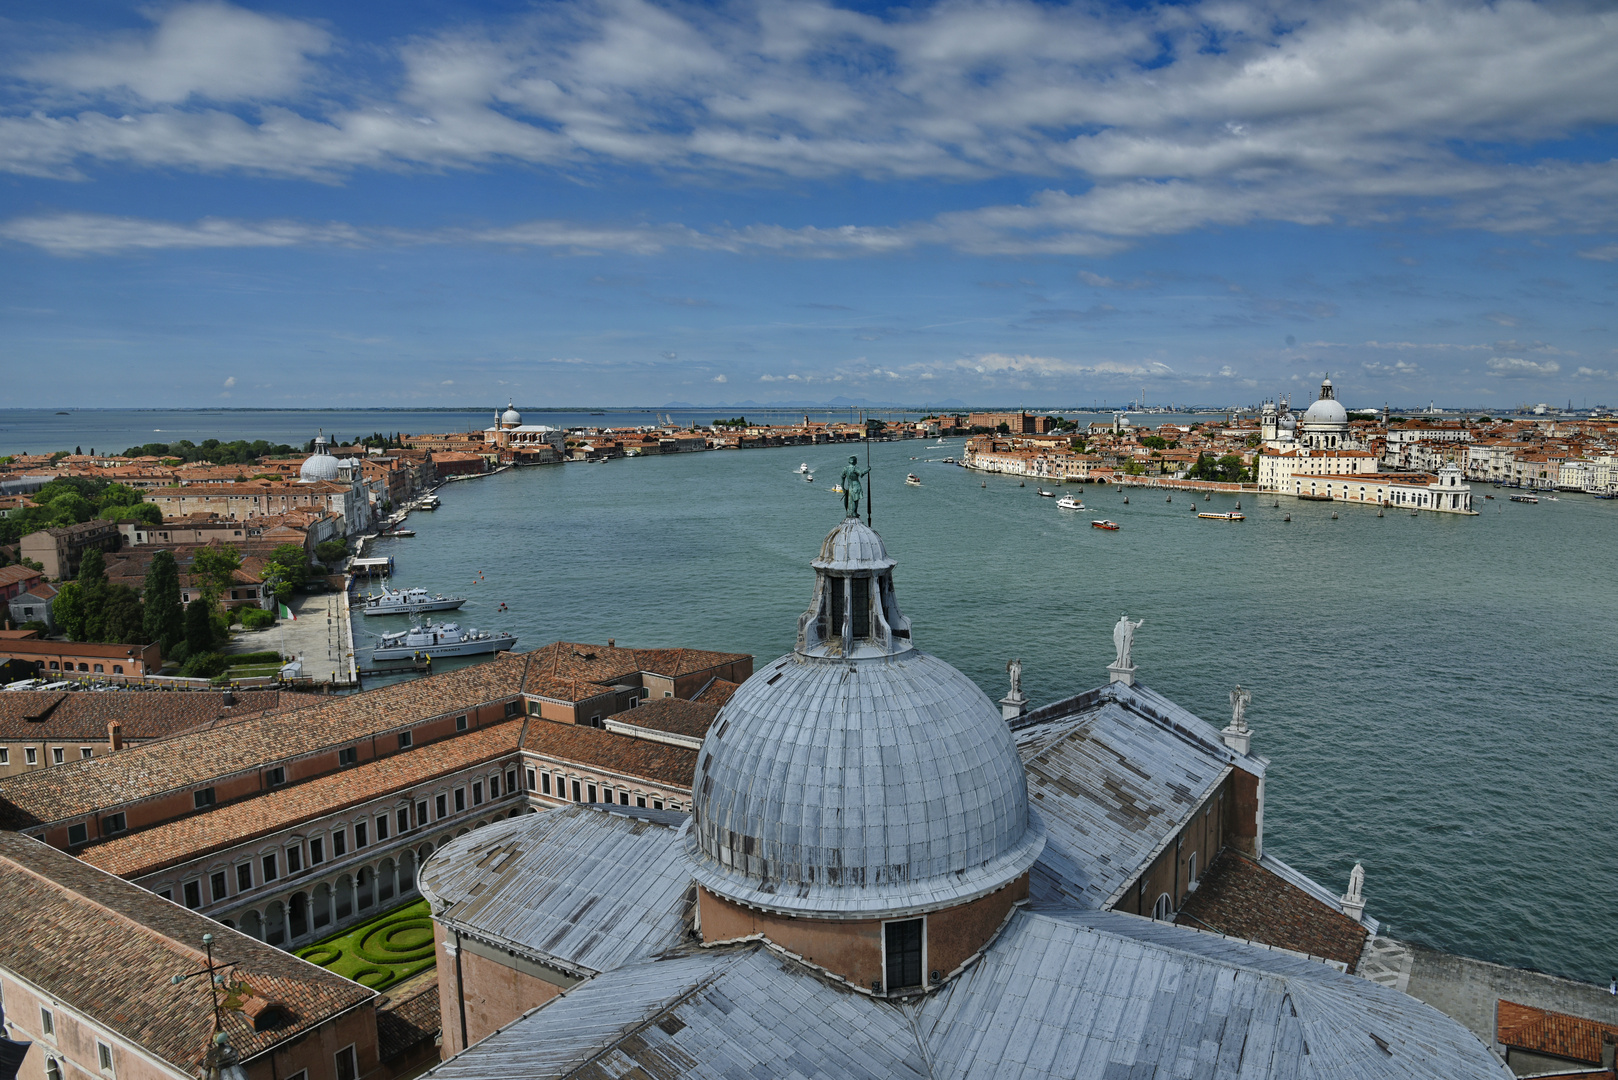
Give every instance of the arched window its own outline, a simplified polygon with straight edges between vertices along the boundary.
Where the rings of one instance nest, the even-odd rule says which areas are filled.
[[[1193,851],[1190,856],[1188,862],[1188,880],[1193,883],[1198,882],[1198,853]]]
[[[1173,914],[1173,902],[1171,896],[1167,893],[1163,893],[1158,898],[1154,905],[1152,918],[1159,921],[1171,921]]]

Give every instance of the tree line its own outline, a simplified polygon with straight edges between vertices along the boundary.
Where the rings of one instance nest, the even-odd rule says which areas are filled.
[[[14,510],[9,516],[0,519],[0,544],[14,544],[23,536],[42,529],[66,527],[96,518],[110,520],[136,518],[155,525],[161,522],[161,510],[154,504],[144,502],[141,492],[118,483],[77,476],[54,479],[28,497],[35,505]]]

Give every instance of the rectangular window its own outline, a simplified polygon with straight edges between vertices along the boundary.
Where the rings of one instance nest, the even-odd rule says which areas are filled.
[[[52,750],[52,760],[53,764],[58,765],[64,764],[65,758],[64,747],[54,747]]]
[[[356,763],[357,752],[355,747],[347,747],[339,750],[338,761],[340,767],[350,766]]]
[[[629,805],[630,796],[628,791],[621,791],[619,794],[619,801],[620,805],[627,806]]]
[[[311,837],[308,842],[310,861],[311,865],[319,865],[325,861],[324,848],[324,840],[320,837]]]
[[[354,1045],[349,1045],[335,1055],[336,1071],[336,1080],[358,1080],[359,1074]]]
[[[455,725],[455,730],[459,732],[467,730],[468,724],[466,715],[456,716]]]
[[[54,1020],[53,1013],[47,1008],[41,1007],[40,1011],[41,1017],[41,1030],[43,1035],[50,1036],[54,1035]]]
[[[267,883],[276,880],[279,876],[277,868],[277,857],[273,852],[262,857],[262,880]]]
[[[105,1073],[111,1074],[113,1067],[112,1048],[108,1045],[99,1041],[97,1043],[99,1069]]]
[[[597,792],[597,788],[595,784],[591,783],[586,785],[588,800],[591,804],[598,801]]]
[[[93,758],[93,748],[88,746],[82,746],[80,749],[81,759],[87,760]]]
[[[923,918],[885,923],[884,927],[887,991],[922,986]]]
[[[494,776],[489,779],[489,796],[491,800],[498,797],[500,793],[500,782],[498,776]]]
[[[33,747],[27,747],[25,750],[25,763],[28,765],[35,765],[38,763],[37,754],[37,749]]]
[[[416,803],[415,811],[417,829],[426,826],[428,822],[428,803],[424,801]]]
[[[532,791],[536,789],[537,785],[537,780],[536,771],[531,768],[525,768],[525,775],[527,790]],[[548,781],[546,786],[548,794]]]
[[[389,830],[389,818],[387,814],[382,814],[375,819],[376,829],[376,837],[379,842],[387,839]]]
[[[111,835],[123,832],[126,828],[126,815],[122,812],[103,817],[102,822],[102,835]]]
[[[4,748],[0,748],[0,765],[9,764],[9,749]]]
[[[653,808],[660,810],[664,808],[663,800],[655,798],[653,800]]]
[[[225,872],[221,871],[212,874],[210,878],[210,888],[212,901],[217,903],[227,898],[228,894],[227,883],[228,879]]]
[[[647,804],[645,796],[636,796],[636,806],[639,808],[646,808]]]
[[[540,775],[542,794],[549,795],[552,793],[551,776],[548,772]]]
[[[441,819],[448,816],[447,803],[447,796],[444,794],[438,794],[435,799],[436,818]]]
[[[855,577],[850,579],[852,590],[851,612],[852,618],[852,634],[855,639],[868,637],[870,633],[869,616],[870,601],[869,590],[870,579],[866,577]]]
[[[211,787],[197,790],[193,792],[194,804],[194,808],[199,809],[215,805],[215,789]]]
[[[184,905],[191,909],[199,909],[202,905],[200,881],[184,882],[183,889]]]
[[[68,831],[68,839],[70,845],[79,845],[87,842],[87,825],[84,823],[76,823],[69,826]]]
[[[481,805],[484,800],[484,787],[482,781],[477,781],[472,784],[472,797],[473,805]]]
[[[294,845],[286,848],[286,857],[287,873],[296,874],[302,871],[302,852],[301,845]]]
[[[454,794],[455,810],[459,812],[466,810],[466,791],[464,787],[455,789]]]
[[[516,769],[508,769],[505,775],[506,790],[508,795],[514,793],[517,786]]]
[[[345,828],[339,828],[332,833],[332,839],[333,853],[334,857],[341,857],[345,855],[347,851],[347,833]]]
[[[412,732],[408,731],[398,733],[398,748],[404,749],[412,747]]]
[[[408,808],[401,808],[396,811],[395,817],[396,819],[396,832],[400,834],[408,831],[410,827],[410,818]]]
[[[354,824],[354,840],[356,850],[366,847],[369,843],[367,823],[362,821]]]
[[[266,786],[273,787],[281,785],[286,782],[285,771],[284,767],[277,767],[266,770],[265,776]]]
[[[572,801],[577,802],[582,802],[580,781],[576,780],[571,781]]]
[[[244,863],[236,866],[237,888],[239,893],[248,891],[253,888],[252,873],[252,863]]]

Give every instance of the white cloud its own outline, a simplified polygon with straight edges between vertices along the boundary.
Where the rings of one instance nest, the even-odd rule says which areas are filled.
[[[1029,375],[1043,377],[1083,375],[1119,375],[1146,376],[1171,374],[1172,369],[1158,361],[1122,362],[1109,360],[1085,361],[1021,354],[986,353],[975,357],[957,361],[954,367],[984,375]]]
[[[29,64],[0,121],[0,170],[71,177],[95,163],[340,180],[357,169],[475,169],[513,162],[584,172],[624,164],[730,182],[752,176],[960,179],[1027,177],[1047,189],[1024,204],[984,207],[909,226],[709,231],[711,245],[854,256],[938,243],[971,253],[1106,255],[1146,237],[1251,222],[1383,223],[1409,217],[1505,232],[1618,228],[1618,163],[1556,160],[1556,139],[1618,121],[1618,14],[1600,5],[1378,0],[1295,9],[1285,0],[1091,9],[999,0],[964,0],[873,16],[809,1],[753,0],[732,6],[660,6],[637,0],[598,0],[343,49],[317,26],[210,2],[169,7],[148,34],[86,43]],[[1532,146],[1536,161],[1468,151],[1469,144]],[[585,249],[615,240],[537,238],[512,242]],[[366,82],[360,54],[375,54],[388,81]],[[1611,244],[1584,252],[1591,259],[1618,259]]]
[[[361,242],[360,230],[341,224],[316,225],[287,221],[246,222],[210,218],[187,224],[93,214],[70,213],[14,219],[0,223],[0,239],[28,244],[58,255],[84,255],[160,249],[271,247],[317,244],[353,244]]]
[[[712,378],[714,382],[722,384],[728,382],[728,377],[724,374],[720,374]]]
[[[1512,357],[1495,357],[1487,360],[1487,366],[1491,374],[1503,377],[1527,377],[1557,374],[1561,369],[1556,361],[1537,361]]]
[[[1591,249],[1578,252],[1579,257],[1586,259],[1609,262],[1618,260],[1618,242]]]
[[[227,389],[236,386],[236,379],[234,376],[230,376],[224,381],[223,386]]]
[[[298,94],[312,70],[308,58],[327,54],[332,46],[328,33],[306,22],[259,14],[221,2],[179,4],[164,11],[153,31],[95,43],[75,51],[47,55],[21,66],[24,76],[55,88],[83,93],[127,91],[150,103],[174,105],[195,96],[216,101],[251,99],[281,99]]]

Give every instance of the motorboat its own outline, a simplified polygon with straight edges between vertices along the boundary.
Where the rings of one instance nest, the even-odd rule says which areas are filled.
[[[810,468],[805,461],[805,463],[801,463],[797,471],[801,474],[806,474],[810,472]]]
[[[1119,524],[1108,519],[1100,519],[1091,521],[1092,527],[1111,531],[1115,531],[1120,528]]]
[[[1539,501],[1538,497],[1533,495],[1522,495],[1514,494],[1509,497],[1510,501],[1521,503],[1537,504]]]
[[[905,479],[905,483],[910,486],[922,486],[922,481],[915,473],[908,473]]]
[[[802,474],[805,482],[812,483],[814,482],[814,477],[812,473],[806,473],[808,472]]]
[[[1086,508],[1081,501],[1070,495],[1060,498],[1057,504],[1059,508],[1071,510],[1085,510]]]
[[[516,642],[516,636],[507,632],[490,633],[472,628],[463,630],[455,623],[429,623],[415,625],[406,630],[381,635],[372,655],[374,660],[409,660],[421,655],[429,657],[447,657],[489,654],[510,650]]]
[[[409,614],[417,612],[444,611],[458,609],[466,602],[467,598],[430,594],[423,588],[392,590],[384,584],[380,593],[372,593],[364,596],[363,614],[368,616]]]
[[[1054,491],[1048,491],[1042,488],[1036,488],[1038,497],[1046,497],[1055,498],[1056,496]]]
[[[1228,512],[1199,512],[1198,517],[1202,519],[1229,521],[1245,521],[1245,515],[1236,511]]]

